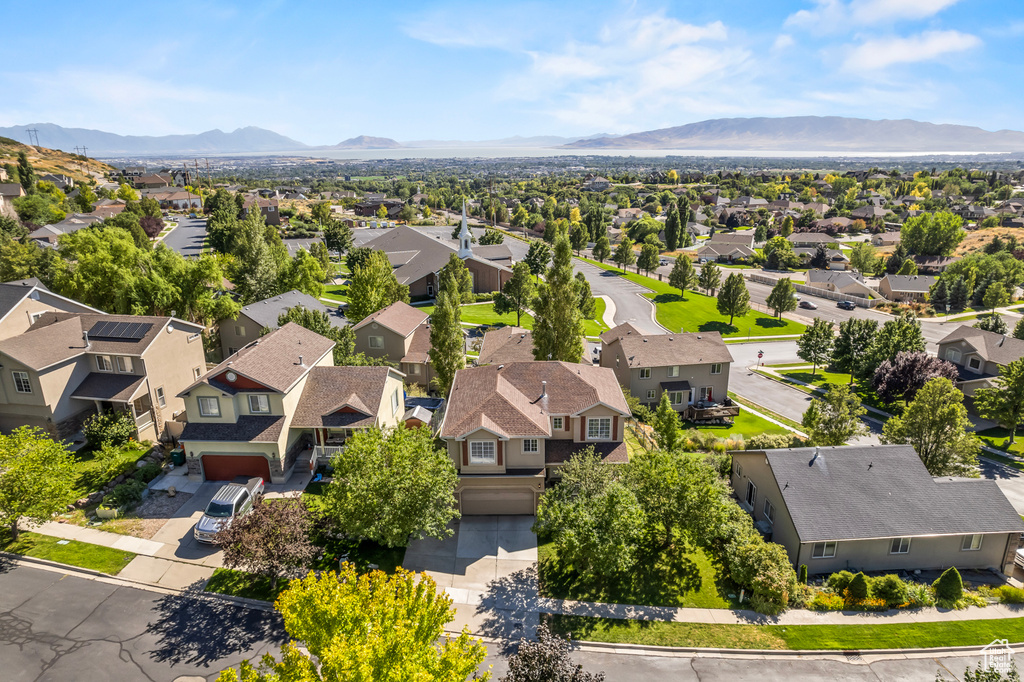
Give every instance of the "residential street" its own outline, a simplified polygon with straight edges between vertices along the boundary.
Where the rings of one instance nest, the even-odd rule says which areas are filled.
[[[0,564],[5,589],[0,592],[0,658],[5,682],[136,682],[141,679],[156,682],[215,680],[221,670],[275,651],[288,639],[277,614],[247,608],[200,595],[167,595],[32,567]],[[590,671],[605,671],[608,682],[657,681],[784,681],[795,679],[849,681],[933,680],[940,667],[962,675],[965,665],[977,663],[977,657],[898,659],[866,662],[859,655],[837,655],[827,660],[798,657],[788,658],[643,655],[619,653],[606,649],[577,651],[572,655]],[[489,655],[480,669],[493,665],[493,679],[499,679],[507,670],[499,642],[488,642]],[[1018,665],[1024,665],[1024,657],[1018,656]]]
[[[175,216],[178,222],[178,226],[162,240],[165,245],[184,256],[198,256],[201,252],[206,236],[206,219],[201,217],[194,219],[190,218],[186,215]]]

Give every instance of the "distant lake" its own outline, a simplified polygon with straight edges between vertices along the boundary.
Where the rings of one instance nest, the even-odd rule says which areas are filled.
[[[897,158],[944,155],[960,156],[1003,153],[999,152],[953,151],[913,152],[863,151],[790,151],[768,150],[704,150],[588,149],[572,149],[525,147],[453,147],[449,148],[417,148],[346,150],[306,149],[291,151],[238,153],[208,156],[229,156],[233,157],[250,156],[262,157],[277,156],[294,156],[346,160],[476,158],[494,159],[527,157],[532,158],[574,156],[598,156],[652,158],[674,156],[792,158],[811,158],[820,157],[843,158],[870,158],[874,157]]]

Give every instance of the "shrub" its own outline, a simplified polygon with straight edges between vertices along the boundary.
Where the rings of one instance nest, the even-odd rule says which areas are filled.
[[[847,592],[850,599],[859,601],[867,598],[868,594],[868,584],[866,576],[861,571],[852,578],[847,587]]]
[[[872,597],[883,600],[889,607],[896,607],[907,603],[909,599],[907,585],[897,575],[889,574],[872,580],[871,591]]]
[[[495,292],[480,292],[473,295],[476,302],[481,302],[492,301],[494,298]]]
[[[155,479],[161,474],[162,468],[160,464],[156,463],[149,463],[137,470],[132,477],[146,484]]]
[[[781,612],[785,607],[796,584],[795,575],[785,550],[781,545],[764,541],[760,536],[755,533],[738,538],[727,547],[726,553],[732,577],[735,582],[752,590],[753,594],[751,602],[754,609],[761,613],[772,615]]]
[[[721,478],[729,478],[732,467],[732,457],[727,453],[709,453],[704,457],[704,462],[713,468]]]
[[[752,609],[758,613],[766,615],[777,615],[783,611],[786,605],[785,603],[780,603],[771,596],[763,595],[755,592],[749,602]]]
[[[108,480],[130,470],[131,459],[128,455],[122,448],[109,445],[104,445],[94,453],[93,458],[99,465],[102,471],[101,479]]]
[[[830,588],[837,594],[842,594],[848,587],[854,576],[850,571],[843,570],[829,576],[827,583]]]
[[[841,611],[845,606],[845,600],[838,594],[827,592],[819,592],[808,602],[808,608],[817,611]]]
[[[119,508],[127,506],[133,506],[139,503],[142,498],[142,494],[147,485],[136,479],[129,479],[114,488],[104,499],[104,506],[111,508]]]
[[[137,431],[134,422],[127,412],[113,411],[108,411],[104,413],[93,415],[83,424],[83,431],[90,446],[95,448],[112,447],[120,447],[128,443]]]
[[[809,602],[816,592],[809,586],[805,584],[797,584],[790,595],[789,604],[791,608],[807,608]]]
[[[802,439],[795,435],[785,434],[772,434],[763,433],[752,436],[747,439],[745,444],[747,450],[783,449],[793,447],[795,443],[802,443]]]
[[[933,584],[936,600],[940,602],[945,602],[948,606],[959,600],[963,595],[963,585],[961,576],[954,566],[944,572]]]
[[[1017,604],[1024,603],[1024,589],[1019,588],[1008,585],[1003,585],[994,590],[995,595],[1002,603]]]
[[[798,579],[799,583],[806,585],[808,581],[808,568],[806,564],[801,564],[799,568],[799,575]]]
[[[918,608],[932,606],[935,602],[931,592],[927,585],[916,583],[909,583],[907,586],[907,606],[910,608]]]

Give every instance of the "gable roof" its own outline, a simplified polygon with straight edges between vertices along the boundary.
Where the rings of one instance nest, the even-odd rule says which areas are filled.
[[[630,335],[643,335],[642,331],[631,324],[627,322],[619,325],[607,331],[600,335],[600,339],[606,343],[610,343],[614,340],[620,337]]]
[[[354,326],[352,331],[357,331],[372,323],[380,325],[406,338],[415,331],[419,326],[427,321],[429,315],[422,310],[400,301],[398,301],[369,315]]]
[[[826,282],[834,284],[838,288],[842,288],[848,286],[852,283],[864,284],[864,280],[863,275],[854,271],[844,271],[826,270],[816,268],[807,270],[807,283],[815,282],[814,283]]]
[[[930,288],[937,280],[935,276],[921,275],[909,275],[887,274],[882,280],[888,282],[890,291],[923,293],[927,292]]]
[[[532,339],[532,332],[524,328],[516,327],[504,327],[490,330],[484,333],[478,360],[478,365],[495,364],[504,364],[514,362],[527,362],[534,361]]]
[[[550,436],[550,415],[574,415],[601,403],[626,416],[629,412],[624,396],[612,370],[608,368],[554,361],[513,362],[503,366],[490,365],[459,370],[454,379],[440,433],[441,437],[458,439],[475,430],[485,428],[503,438]]]
[[[447,263],[451,254],[457,252],[457,248],[447,240],[427,235],[409,226],[399,226],[388,230],[381,235],[361,245],[370,249],[382,251],[390,255],[401,253],[399,262],[392,261],[395,276],[402,285],[416,282],[430,273],[437,272]],[[484,257],[474,255],[467,259],[501,270],[509,270],[505,266]]]
[[[883,446],[855,446],[766,450],[756,454],[765,456],[802,542],[1024,531],[1024,523],[994,481],[983,479],[932,478],[911,445],[887,445]]]
[[[320,366],[311,368],[292,419],[291,426],[305,428],[334,428],[364,426],[373,426],[382,400],[387,379],[390,374],[401,377],[400,373],[389,367]],[[349,407],[357,411],[339,412],[343,407]]]
[[[717,363],[732,363],[734,358],[718,332],[698,332],[693,333],[633,335],[621,336],[610,343],[607,352],[611,352],[611,346],[617,343],[622,351],[619,351],[629,367],[655,367]]]
[[[264,328],[277,329],[280,315],[297,306],[327,313],[333,326],[340,327],[345,324],[337,309],[333,311],[329,309],[315,298],[297,290],[292,290],[276,296],[249,304],[241,309],[240,314],[244,315]]]
[[[960,341],[964,341],[971,345],[984,360],[994,362],[999,365],[1005,366],[1012,362],[1024,357],[1024,340],[1020,340],[1013,337],[983,330],[966,325],[962,325],[939,341],[939,345]]]
[[[798,244],[802,243],[813,244],[823,243],[825,244],[837,242],[837,238],[824,233],[816,233],[806,232],[804,233],[793,233],[786,239],[792,244]]]
[[[754,233],[741,234],[717,232],[704,242],[705,245],[720,244],[740,245],[752,247],[754,240]]]
[[[292,322],[289,323],[251,343],[226,359],[195,382],[179,393],[179,397],[186,394],[198,385],[205,384],[227,393],[235,393],[239,390],[215,379],[228,370],[277,392],[286,393],[296,382],[310,371],[335,346],[334,342]],[[301,355],[302,364],[298,363]]]

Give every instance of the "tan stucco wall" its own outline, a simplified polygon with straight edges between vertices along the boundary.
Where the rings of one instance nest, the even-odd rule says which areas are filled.
[[[37,291],[38,299],[27,297],[11,310],[0,324],[0,340],[11,338],[27,331],[33,322],[31,318],[33,314],[48,312],[75,312],[90,313],[94,311],[84,305],[71,301],[64,300],[44,291]]]
[[[137,373],[145,373],[147,377],[147,389],[155,413],[157,429],[162,432],[163,423],[171,420],[186,409],[185,401],[176,396],[195,380],[195,369],[204,374],[206,367],[202,333],[190,328],[176,328],[168,334],[165,327],[142,356],[142,366],[135,368]],[[160,408],[155,389],[163,386],[166,406]]]
[[[691,385],[691,402],[676,406],[678,411],[686,410],[687,405],[700,400],[700,388],[711,387],[713,399],[719,402],[727,396],[731,363],[722,362],[720,374],[711,374],[711,363],[698,365],[679,365],[679,374],[675,377],[669,377],[669,366],[651,367],[651,377],[647,379],[640,379],[640,368],[629,368],[628,373],[628,387],[631,394],[646,404],[660,402],[662,391],[661,382],[686,381]],[[654,398],[648,398],[648,390],[655,390]]]
[[[236,320],[226,319],[219,321],[219,327],[223,356],[226,360],[232,348],[236,351],[260,338],[263,327],[244,314],[240,314]]]
[[[797,565],[799,538],[788,510],[784,504],[781,491],[763,454],[758,452],[749,453],[733,453],[733,462],[730,482],[741,505],[746,509],[745,498],[748,481],[752,481],[756,487],[756,498],[754,502],[752,513],[755,523],[767,518],[764,513],[764,500],[768,499],[775,508],[775,521],[772,527],[772,541],[785,547],[791,562]]]
[[[405,413],[405,406],[404,385],[400,377],[389,372],[384,388],[377,416],[377,424],[382,427],[396,427]],[[392,410],[392,395],[397,394],[398,398],[398,410]]]
[[[412,336],[404,337],[393,331],[375,322],[371,322],[355,332],[356,339],[355,344],[355,351],[364,353],[367,357],[384,358],[392,362],[398,362],[406,355]],[[369,336],[382,336],[384,341],[384,347],[370,349],[369,342]]]

